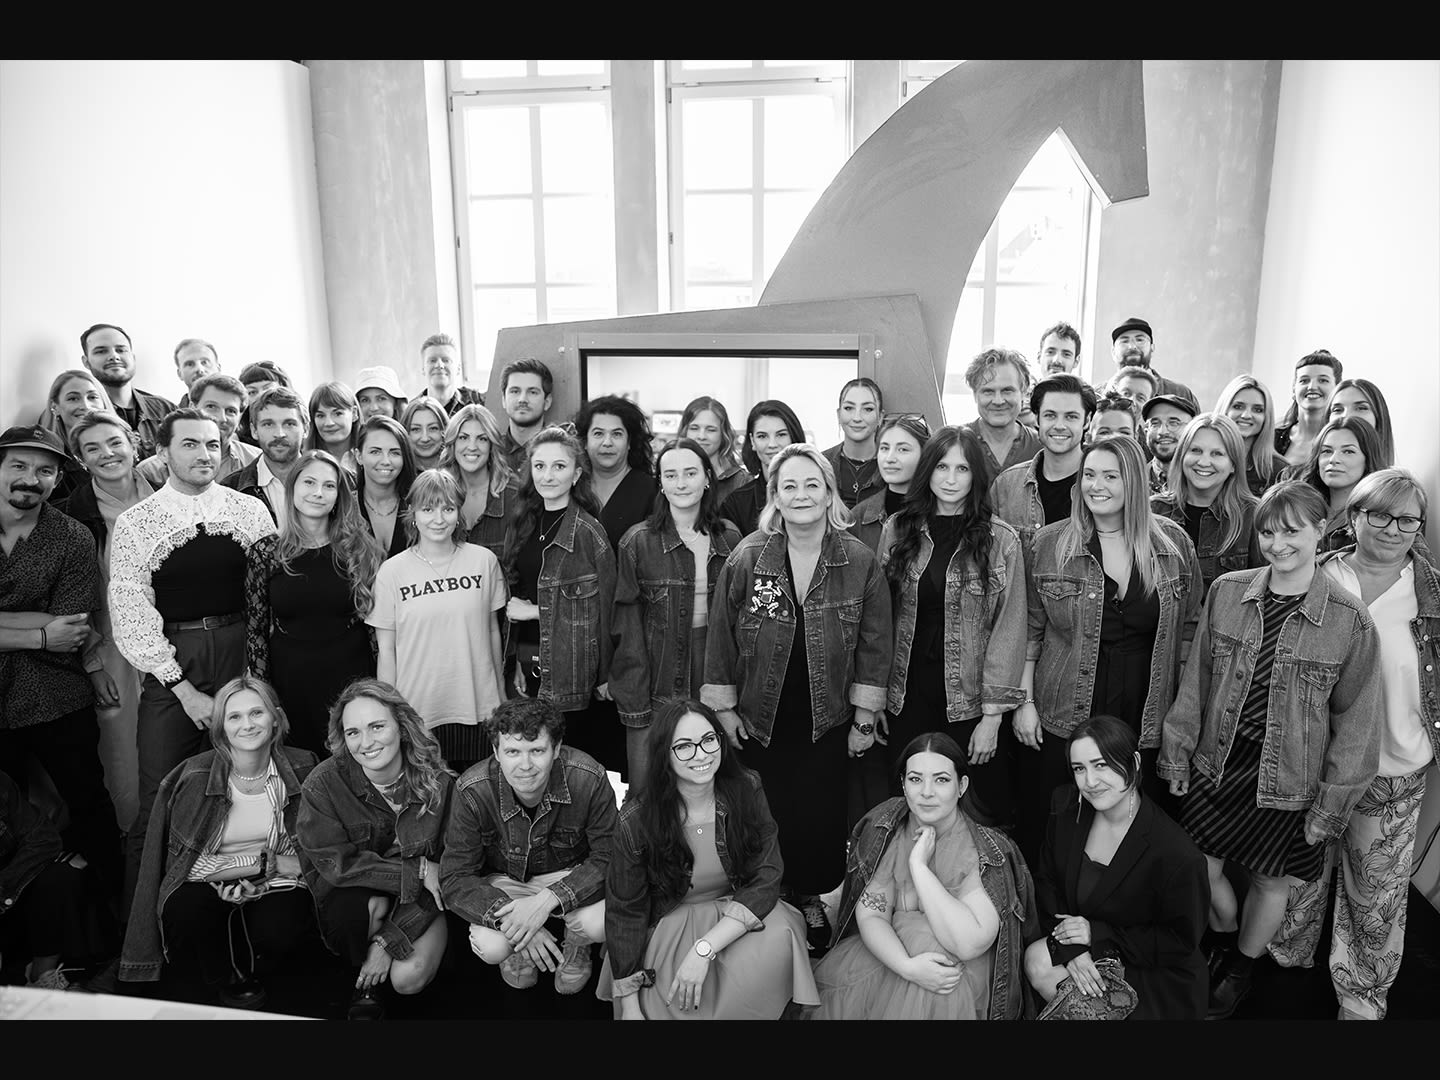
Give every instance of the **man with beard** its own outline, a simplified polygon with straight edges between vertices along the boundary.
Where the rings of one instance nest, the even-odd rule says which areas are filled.
[[[525,476],[526,445],[545,425],[545,418],[553,402],[553,376],[545,363],[533,358],[521,358],[507,364],[502,372],[502,404],[509,421],[507,430],[501,433],[500,449],[518,475]]]
[[[1096,410],[1095,390],[1075,375],[1060,373],[1039,381],[1031,395],[1031,408],[1036,416],[1041,450],[1030,461],[1014,465],[999,475],[989,489],[994,514],[1016,530],[1026,550],[1039,528],[1070,516],[1072,491],[1078,469],[1085,430]]]
[[[127,897],[133,890],[151,810],[160,782],[175,765],[207,747],[214,692],[245,669],[244,587],[247,553],[256,541],[275,532],[273,521],[260,500],[213,482],[222,444],[217,423],[196,409],[175,410],[162,421],[157,435],[169,475],[165,486],[118,516],[112,535],[109,598],[114,637],[121,654],[143,676],[136,734],[139,763],[138,812],[130,833],[126,872]]]
[[[117,414],[127,421],[140,438],[139,458],[144,459],[155,452],[157,431],[162,420],[175,406],[166,399],[133,387],[136,368],[130,337],[126,331],[112,324],[95,324],[81,334],[82,361],[104,387]]]
[[[426,394],[440,403],[448,418],[466,404],[485,404],[484,393],[463,384],[463,365],[458,347],[450,336],[442,332],[431,335],[421,345],[422,368],[427,382]]]
[[[1029,461],[1040,450],[1040,442],[1034,431],[1020,424],[1021,399],[1030,378],[1023,358],[1017,351],[991,347],[978,354],[966,369],[965,378],[974,395],[979,414],[976,420],[960,426],[978,437],[985,452],[987,476],[974,479],[987,487],[1006,468]]]
[[[288,506],[285,489],[286,481],[298,458],[308,427],[307,406],[294,391],[284,387],[273,387],[257,397],[250,409],[252,433],[263,454],[247,466],[222,481],[225,486],[259,499],[268,511],[282,536],[288,528]]]
[[[245,386],[232,376],[216,373],[195,378],[186,397],[193,398],[194,404],[180,407],[193,407],[216,422],[221,434],[222,455],[216,467],[216,480],[221,482],[248,466],[261,456],[260,448],[241,441],[236,434],[245,406],[247,394]],[[156,490],[168,480],[168,471],[162,456],[156,455],[139,463],[137,468],[142,477]]]
[[[1118,368],[1134,366],[1150,369],[1155,375],[1157,396],[1168,395],[1184,399],[1198,412],[1198,400],[1191,389],[1182,383],[1167,379],[1154,370],[1151,363],[1154,351],[1153,333],[1147,321],[1132,316],[1112,331],[1112,355]]]
[[[218,352],[212,344],[200,338],[186,338],[178,343],[174,352],[176,373],[186,387],[186,393],[181,396],[175,407],[186,408],[198,404],[198,399],[191,393],[197,380],[220,372]]]
[[[1048,328],[1042,333],[1035,366],[1040,378],[1045,378],[1054,374],[1075,374],[1078,368],[1081,352],[1080,334],[1068,323],[1061,321]]]
[[[1143,407],[1142,414],[1145,426],[1145,445],[1152,457],[1149,470],[1149,486],[1151,494],[1158,494],[1167,487],[1169,467],[1177,448],[1180,435],[1199,410],[1195,403],[1177,396],[1162,394],[1150,399]]]
[[[88,528],[47,504],[67,455],[58,437],[41,426],[11,428],[0,435],[0,772],[23,778],[31,755],[43,765],[70,812],[64,842],[94,864],[108,888],[118,891],[121,885],[119,831],[98,752],[99,736],[95,704],[116,705],[119,693],[97,655],[86,650],[90,613],[104,606],[103,585],[93,539]],[[0,851],[6,838],[0,827]]]

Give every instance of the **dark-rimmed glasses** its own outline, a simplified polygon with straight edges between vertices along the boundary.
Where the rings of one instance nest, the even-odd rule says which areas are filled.
[[[686,740],[679,741],[672,744],[671,749],[678,761],[689,761],[694,758],[698,749],[702,749],[708,754],[714,754],[720,747],[720,737],[712,730],[706,734],[697,742]]]
[[[1383,511],[1366,509],[1363,512],[1369,525],[1378,530],[1383,530],[1394,522],[1400,532],[1408,534],[1416,533],[1424,524],[1425,518],[1406,515],[1396,516]]]

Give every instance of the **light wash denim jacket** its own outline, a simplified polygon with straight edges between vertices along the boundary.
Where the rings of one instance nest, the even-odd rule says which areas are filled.
[[[985,703],[1013,709],[1025,700],[1020,684],[1024,668],[1027,613],[1023,558],[1017,532],[998,518],[991,518],[986,589],[972,562],[956,553],[945,570],[945,615],[943,641],[947,720],[953,723],[979,716]],[[913,650],[920,577],[927,571],[934,547],[927,525],[922,523],[919,553],[900,587],[894,612],[895,640],[887,708],[892,716],[903,710],[910,657]],[[896,536],[893,518],[885,526],[880,545],[882,567],[888,565]]]
[[[540,628],[540,697],[550,700],[563,712],[586,709],[597,686],[608,682],[613,650],[611,626],[616,580],[616,559],[608,538],[599,522],[572,502],[565,512],[554,539],[544,548],[537,586]]]
[[[1257,806],[1286,810],[1307,810],[1307,821],[1327,837],[1339,837],[1351,811],[1377,775],[1383,724],[1383,681],[1379,671],[1379,638],[1365,604],[1317,570],[1298,611],[1288,617],[1276,644],[1258,783]],[[1192,767],[1219,787],[1253,677],[1262,636],[1260,608],[1273,572],[1267,568],[1222,575],[1212,587],[1178,696],[1166,717],[1157,773],[1167,780],[1189,780]]]
[[[1262,567],[1266,564],[1259,550],[1257,535],[1253,522],[1254,512],[1253,505],[1244,509],[1240,530],[1234,542],[1227,547],[1221,549],[1220,542],[1226,529],[1213,504],[1201,513],[1198,542],[1194,545],[1201,570],[1205,593],[1220,574]],[[1184,528],[1185,522],[1185,510],[1172,495],[1163,494],[1151,496],[1152,513],[1168,518]]]
[[[1027,463],[1016,464],[1004,470],[990,484],[990,499],[994,515],[1007,523],[1016,530],[1024,550],[1028,550],[1036,533],[1045,526],[1044,507],[1039,495],[1037,475],[1043,456],[1043,449]]]
[[[736,709],[749,734],[768,747],[796,629],[794,588],[786,570],[787,540],[783,529],[773,534],[753,532],[733,551],[719,575],[708,633],[702,701],[716,710]],[[805,644],[810,680],[814,740],[850,720],[856,707],[880,710],[885,707],[892,649],[891,594],[874,553],[846,530],[828,529],[810,589],[804,598]]]
[[[1062,563],[1057,555],[1059,539],[1068,522],[1056,522],[1037,531],[1026,561],[1028,618],[1027,659],[1036,660],[1033,698],[1046,735],[1065,738],[1091,713],[1098,659],[1104,599],[1104,572],[1100,561],[1087,549]],[[1147,697],[1141,719],[1140,748],[1160,746],[1162,722],[1175,697],[1184,651],[1193,637],[1204,595],[1201,585],[1201,572],[1193,547],[1181,526],[1158,516],[1154,520],[1179,554],[1157,551],[1156,587],[1159,597],[1160,611],[1150,670]]]

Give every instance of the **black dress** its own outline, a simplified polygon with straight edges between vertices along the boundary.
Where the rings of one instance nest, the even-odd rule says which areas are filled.
[[[728,496],[721,505],[721,517],[734,523],[743,538],[758,529],[758,517],[766,502],[766,480],[762,477],[754,479]]]
[[[632,468],[622,479],[603,506],[599,519],[610,541],[612,551],[617,551],[620,540],[629,529],[647,518],[653,509],[658,489],[654,478],[646,472]]]

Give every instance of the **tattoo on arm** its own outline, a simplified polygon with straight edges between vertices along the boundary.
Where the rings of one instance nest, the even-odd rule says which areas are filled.
[[[870,909],[882,914],[888,911],[889,905],[887,894],[883,892],[877,893],[865,891],[859,901],[860,904]]]

